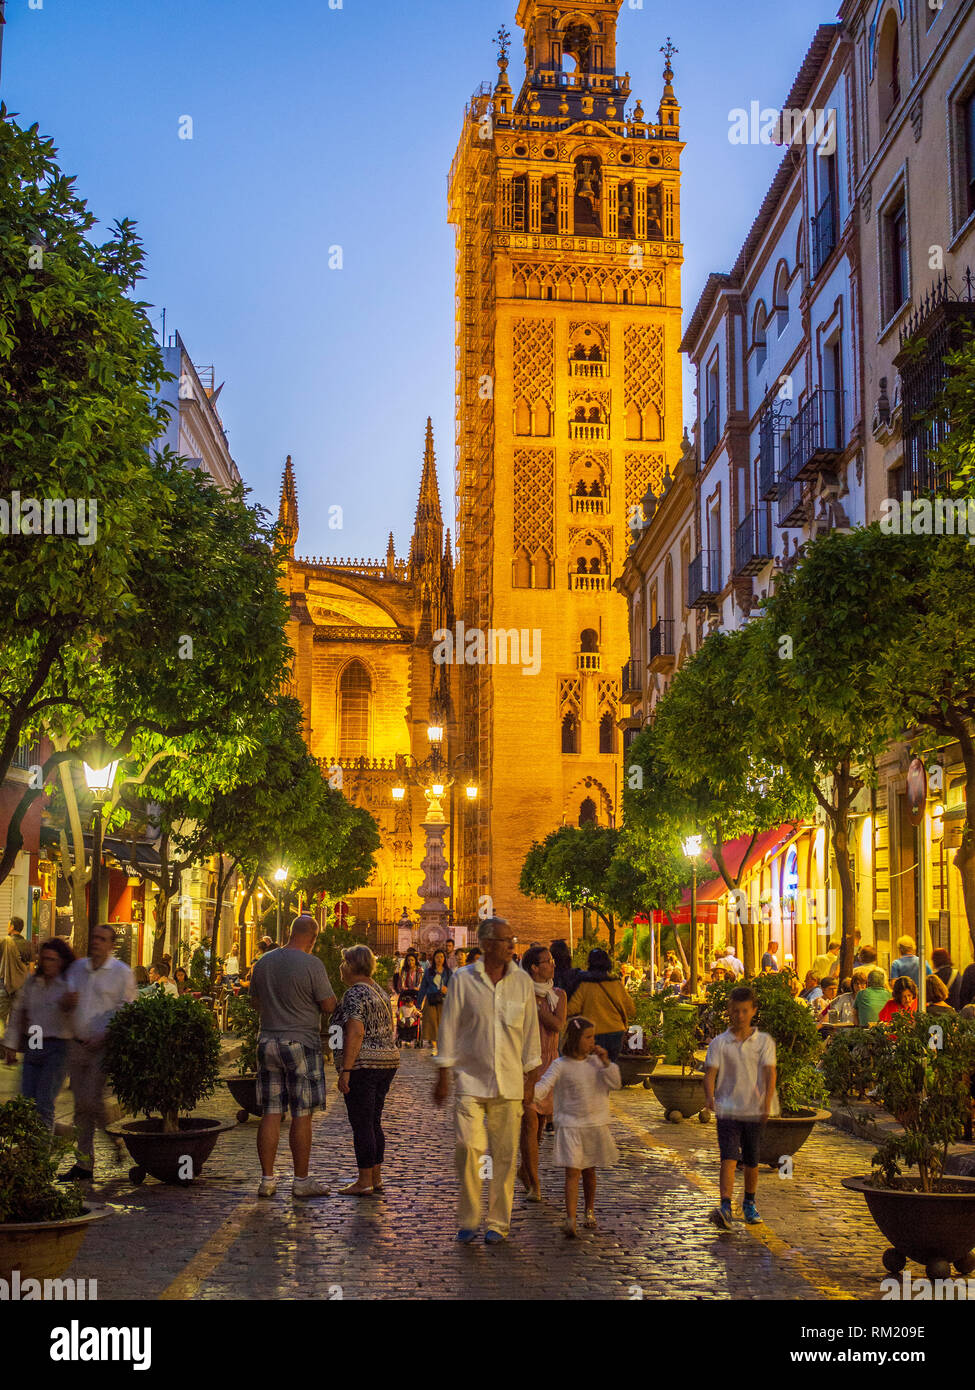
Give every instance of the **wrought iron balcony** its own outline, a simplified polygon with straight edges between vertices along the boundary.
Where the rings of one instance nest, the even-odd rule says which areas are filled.
[[[790,433],[790,448],[788,468],[791,481],[808,479],[833,468],[843,448],[844,423],[843,392],[817,388],[802,405],[793,421]]]
[[[623,664],[621,675],[621,702],[631,704],[641,699],[643,694],[641,674],[639,664],[632,660]]]
[[[688,565],[688,607],[707,607],[715,602],[720,592],[720,552],[706,550],[699,553]]]
[[[950,421],[939,399],[949,375],[947,357],[961,345],[965,328],[975,324],[975,280],[970,268],[963,274],[960,292],[954,291],[947,273],[940,277],[914,310],[900,334],[900,351],[894,360],[902,378],[902,434],[904,443],[903,490],[910,492],[912,499],[926,497],[949,486],[951,480],[938,465],[936,453],[950,433]]]
[[[736,575],[755,575],[773,559],[771,508],[768,503],[762,503],[750,512],[736,530],[735,545],[735,564],[734,571]]]
[[[674,628],[675,624],[673,619],[660,619],[655,626],[650,629],[649,638],[649,657],[651,665],[658,669],[663,665],[672,664],[674,653]]]
[[[778,527],[790,527],[800,525],[804,517],[804,506],[803,502],[804,482],[795,475],[795,456],[791,455],[785,463],[779,483],[778,496],[777,523]]]
[[[835,247],[837,232],[836,204],[833,191],[828,191],[820,208],[812,220],[812,271],[814,279],[818,276]]]
[[[702,458],[706,462],[717,447],[719,435],[719,406],[716,401],[705,417],[703,424],[702,437]]]
[[[767,502],[775,499],[778,494],[779,479],[782,463],[783,430],[791,419],[782,403],[768,407],[760,418],[759,427],[760,448],[759,463],[758,493],[761,500]]]

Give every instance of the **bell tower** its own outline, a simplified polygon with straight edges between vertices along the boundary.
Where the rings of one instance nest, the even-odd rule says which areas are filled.
[[[521,897],[517,881],[530,844],[565,824],[619,824],[624,770],[620,731],[621,671],[630,654],[626,601],[614,589],[631,540],[630,523],[650,485],[659,496],[667,473],[675,473],[682,434],[681,363],[680,125],[668,39],[657,120],[648,120],[617,60],[617,26],[623,0],[520,0],[516,18],[524,34],[525,73],[517,97],[510,84],[511,42],[506,29],[498,33],[498,78],[472,96],[449,178],[450,218],[456,229],[457,409],[455,609],[459,620],[486,633],[487,660],[461,667],[458,718],[481,793],[458,829],[457,920],[472,920],[484,898],[529,941],[564,934],[565,912]]]

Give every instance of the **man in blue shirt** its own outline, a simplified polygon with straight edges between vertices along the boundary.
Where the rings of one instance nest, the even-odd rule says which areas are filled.
[[[900,953],[899,959],[892,963],[890,972],[891,984],[897,977],[908,977],[912,979],[917,990],[919,987],[919,959],[916,953],[916,944],[914,939],[905,935],[898,939],[897,945]],[[926,976],[933,972],[930,962],[926,962]]]

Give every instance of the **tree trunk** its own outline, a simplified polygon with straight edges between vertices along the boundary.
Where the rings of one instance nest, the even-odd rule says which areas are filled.
[[[854,793],[854,780],[850,772],[850,765],[848,761],[841,764],[838,774],[834,778],[834,805],[831,816],[834,834],[834,850],[841,889],[841,946],[839,976],[840,980],[852,977],[854,954],[854,933],[856,922],[855,888],[850,867],[848,844],[849,826],[849,809]]]
[[[740,886],[746,864],[759,832],[755,830],[740,862],[736,876],[732,877],[725,863],[723,839],[719,837],[712,842],[709,838],[709,846],[716,865],[729,891],[736,896],[740,891]],[[752,914],[749,910],[742,925],[742,938],[744,974],[745,978],[751,978],[758,974],[757,924],[752,922]],[[736,915],[740,920],[741,914],[737,907],[741,899],[736,897]]]
[[[952,730],[958,740],[965,769],[966,783],[966,813],[960,843],[954,855],[954,862],[961,878],[962,892],[969,932],[975,952],[975,746],[963,719],[950,719]]]
[[[88,916],[85,887],[90,877],[84,843],[83,829],[69,763],[63,762],[58,766],[70,832],[70,847],[68,833],[62,830],[60,837],[60,864],[61,872],[70,889],[72,905],[72,945],[77,957],[87,956],[89,951]]]
[[[222,912],[223,901],[227,885],[236,870],[239,860],[235,859],[224,870],[224,857],[221,853],[218,857],[218,868],[214,908],[214,915],[211,929],[210,952],[210,983],[212,989],[216,980],[217,949]]]
[[[179,1132],[178,1113],[177,1111],[166,1112],[163,1116],[163,1133],[171,1134]]]

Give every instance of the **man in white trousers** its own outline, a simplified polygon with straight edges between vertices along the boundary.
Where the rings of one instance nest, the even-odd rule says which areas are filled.
[[[441,1107],[447,1098],[451,1070],[455,1074],[456,1112],[455,1165],[460,1183],[457,1242],[466,1244],[476,1239],[481,1222],[483,1179],[489,1178],[489,1203],[484,1243],[497,1246],[509,1236],[523,1107],[532,1100],[531,1074],[542,1062],[533,979],[512,960],[516,940],[504,919],[492,917],[479,924],[478,937],[484,955],[473,964],[454,973],[447,988],[440,1028],[438,1055],[434,1060],[440,1071],[432,1099]]]

